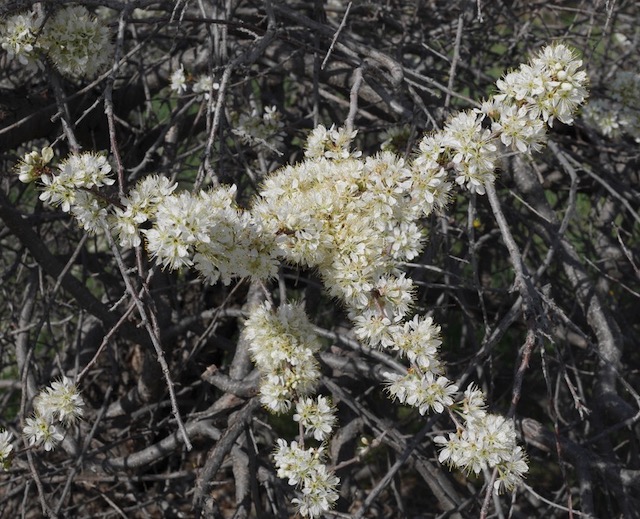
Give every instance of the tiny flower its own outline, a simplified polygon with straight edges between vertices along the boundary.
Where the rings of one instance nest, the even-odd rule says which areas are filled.
[[[524,451],[521,447],[517,446],[508,456],[504,461],[497,465],[498,471],[498,476],[494,484],[494,490],[499,493],[503,490],[512,491],[522,480],[529,469]]]
[[[282,146],[284,142],[284,138],[283,125],[280,114],[275,106],[266,107],[262,112],[257,109],[253,109],[249,115],[245,113],[240,115],[237,123],[233,129],[233,133],[239,136],[245,144],[256,145],[260,145],[266,149],[281,155],[279,150]]]
[[[447,377],[437,375],[430,371],[422,374],[412,369],[404,376],[393,374],[387,374],[389,382],[387,390],[392,397],[404,404],[418,408],[420,414],[424,415],[430,408],[438,413],[442,413],[444,409],[452,406],[454,402],[453,397],[458,389]]]
[[[497,148],[489,130],[482,127],[482,116],[471,111],[462,112],[452,118],[444,128],[445,135],[444,144],[451,149],[452,162],[456,175],[455,182],[460,185],[464,186],[471,191],[484,194],[484,182],[493,182],[495,178],[494,171],[497,158]]]
[[[81,189],[89,189],[113,184],[115,180],[110,176],[111,167],[106,157],[102,154],[90,153],[72,153],[64,160],[60,162],[54,170],[49,170],[41,176],[42,190],[39,198],[53,206],[60,206],[64,212],[70,212],[72,206],[76,205],[76,197]],[[88,200],[85,196],[82,201],[86,212]],[[52,151],[47,151],[43,158],[51,156]],[[87,219],[87,224],[91,227],[91,222]]]
[[[364,310],[353,317],[354,327],[354,333],[359,340],[366,343],[371,347],[376,347],[391,348],[395,347],[395,332],[398,327],[397,323],[393,323],[390,319],[380,312],[373,310]]]
[[[69,212],[72,204],[75,202],[76,191],[76,187],[68,176],[62,175],[45,174],[41,177],[42,187],[42,191],[39,196],[39,199],[53,206],[59,206],[65,212]]]
[[[35,63],[38,44],[37,36],[43,21],[42,17],[31,11],[32,12],[18,14],[8,17],[4,23],[0,23],[0,47],[6,51],[10,60],[17,57],[21,64],[31,66]]]
[[[53,450],[64,437],[62,433],[62,429],[55,425],[49,422],[47,418],[37,413],[26,419],[26,424],[23,430],[23,433],[29,445],[34,446],[43,446],[46,452]]]
[[[351,143],[357,134],[355,130],[349,132],[344,128],[336,128],[334,124],[328,130],[322,125],[318,125],[311,133],[308,138],[305,153],[305,157],[312,159],[323,157],[336,160],[343,160],[351,157],[356,158],[362,155],[360,151],[351,152],[349,148]]]
[[[465,391],[462,403],[462,408],[461,412],[468,421],[482,419],[486,416],[484,394],[478,389],[476,385],[471,383]]]
[[[16,164],[15,169],[19,176],[19,180],[24,183],[29,183],[41,177],[48,170],[47,165],[52,159],[54,155],[53,151],[51,147],[45,147],[40,151],[42,152],[34,151],[28,153]]]
[[[463,458],[464,447],[460,440],[459,434],[449,433],[448,436],[439,435],[434,438],[434,443],[442,447],[437,460],[441,463],[446,463],[452,466],[460,466]]]
[[[291,390],[286,387],[286,382],[283,377],[273,374],[268,374],[261,382],[260,386],[261,402],[271,413],[278,414],[285,413],[291,408],[293,395]]]
[[[438,350],[442,342],[440,338],[440,326],[433,323],[432,317],[423,317],[416,315],[413,319],[405,323],[395,336],[395,347],[405,354],[410,362],[415,364],[423,370],[437,372],[440,368],[440,363],[438,359]]]
[[[26,441],[33,446],[44,446],[46,452],[54,449],[64,436],[64,429],[76,423],[83,415],[84,402],[75,384],[65,376],[61,380],[53,382],[50,387],[43,389],[36,397],[34,401],[35,414],[27,419],[23,431]]]
[[[45,390],[41,393],[41,402],[35,407],[41,415],[49,414],[56,420],[67,426],[74,424],[83,416],[83,411],[84,401],[79,393],[77,386],[65,376],[61,380],[53,382],[50,387]]]
[[[93,194],[85,191],[80,191],[76,193],[74,204],[71,208],[71,213],[77,219],[79,226],[83,228],[90,234],[95,234],[105,229],[108,215],[107,210]]]
[[[72,153],[58,165],[59,175],[62,178],[67,179],[70,186],[89,189],[95,187],[101,187],[107,185],[113,185],[115,181],[111,176],[112,168],[104,154],[88,152],[81,153]]]
[[[183,65],[182,65],[172,73],[170,78],[171,82],[170,87],[171,90],[179,95],[187,91],[187,87],[186,78]]]
[[[463,427],[459,428],[456,433],[450,433],[446,436],[438,436],[433,440],[441,449],[439,455],[439,461],[476,474],[487,468],[498,468],[498,478],[494,485],[495,491],[500,491],[505,488],[511,490],[521,481],[523,476],[528,470],[524,451],[516,444],[514,422],[497,415],[482,413],[472,419],[466,420]],[[471,389],[466,393],[470,399],[478,399],[477,390]]]
[[[302,516],[314,518],[319,517],[324,513],[330,510],[339,497],[336,488],[339,483],[339,478],[332,473],[328,471],[324,465],[318,464],[310,477],[305,481],[301,491],[303,496],[292,499],[292,503],[297,505],[299,511]]]
[[[202,94],[205,100],[209,100],[210,96],[210,92],[213,90],[218,90],[220,85],[216,82],[214,82],[212,77],[208,75],[201,75],[195,82],[192,88],[194,93],[199,95]],[[173,85],[173,77],[172,80],[172,90],[174,90]]]
[[[11,454],[13,450],[13,446],[11,443],[13,439],[13,436],[11,432],[4,430],[0,431],[0,465],[4,470],[8,470],[10,466],[11,462]]]
[[[327,398],[323,396],[318,396],[316,401],[309,397],[299,400],[296,405],[296,412],[293,416],[293,420],[302,424],[315,439],[319,441],[326,440],[332,431],[336,420],[335,413]]]

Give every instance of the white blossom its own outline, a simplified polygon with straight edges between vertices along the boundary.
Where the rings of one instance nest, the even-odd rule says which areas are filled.
[[[289,485],[298,487],[302,494],[291,501],[296,505],[300,514],[311,518],[320,517],[322,513],[329,511],[338,498],[338,494],[336,490],[339,480],[333,473],[329,472],[323,462],[324,456],[324,447],[304,449],[300,447],[296,441],[289,443],[283,439],[278,439],[274,459],[278,477],[288,480]]]
[[[170,79],[170,90],[179,95],[185,93],[187,89],[186,75],[185,74],[183,65],[179,65],[181,66],[172,72]]]
[[[104,231],[107,225],[107,221],[108,213],[106,208],[103,203],[89,192],[83,191],[78,191],[75,196],[73,205],[71,207],[70,212],[77,220],[80,227],[84,228],[88,233],[93,234]]]
[[[34,11],[13,15],[7,18],[4,23],[0,23],[0,46],[7,52],[9,59],[17,58],[21,64],[30,66],[34,65],[37,54],[38,41],[37,36],[43,22],[43,17]]]
[[[388,348],[409,365],[405,374],[388,374],[387,391],[393,400],[416,408],[421,415],[448,410],[456,424],[456,431],[436,437],[440,461],[476,474],[489,467],[499,471],[495,490],[516,486],[528,469],[524,452],[517,445],[512,421],[487,412],[483,393],[471,384],[462,395],[446,374],[439,356],[440,328],[431,317],[410,314],[414,309],[413,282],[401,265],[419,256],[425,240],[421,218],[445,207],[455,185],[480,194],[496,179],[496,167],[504,154],[538,152],[554,119],[570,125],[575,110],[586,98],[586,76],[573,50],[556,43],[496,82],[498,91],[479,109],[454,113],[442,128],[423,137],[414,156],[407,160],[388,150],[366,158],[352,145],[357,132],[345,128],[317,126],[308,137],[303,162],[282,167],[267,176],[249,210],[237,206],[235,185],[196,192],[175,192],[176,185],[163,177],[146,177],[112,205],[96,195],[99,188],[114,183],[106,156],[95,154],[72,154],[54,168],[48,166],[53,151],[27,154],[16,168],[21,181],[41,180],[41,199],[74,215],[88,231],[98,230],[106,222],[123,247],[143,246],[156,263],[165,268],[193,267],[205,282],[229,284],[233,278],[267,279],[276,275],[280,261],[317,271],[329,295],[344,305],[356,338],[366,346]],[[325,396],[312,397],[321,377],[317,353],[322,346],[301,303],[281,303],[275,310],[268,302],[250,309],[242,335],[261,374],[260,401],[270,412],[285,413],[295,405],[294,420],[318,442],[326,441],[335,426],[335,413]],[[299,491],[294,501],[301,516],[317,517],[329,510],[337,498],[338,479],[324,464],[324,445],[305,449],[296,442],[279,441],[274,456],[278,474]],[[63,429],[82,417],[82,399],[67,378],[41,393],[34,403],[36,411],[23,430],[28,443],[50,450],[63,438]],[[111,45],[84,9],[58,11],[45,31],[59,33],[73,55],[54,59],[56,51],[51,43],[46,48],[60,69],[76,75],[87,69],[82,48]],[[277,150],[284,142],[283,126],[275,106],[233,116],[234,132],[243,143]],[[194,95],[206,97],[217,87],[210,76],[200,76],[191,87]],[[182,65],[171,74],[171,91],[185,94],[189,83]],[[89,44],[73,34],[73,24],[87,26]],[[68,29],[56,29],[64,15],[75,19]],[[610,122],[610,131],[623,126],[622,119]]]
[[[3,469],[7,470],[9,468],[11,461],[11,454],[14,448],[12,444],[13,436],[11,432],[4,430],[0,431],[0,465]]]
[[[14,169],[19,176],[19,180],[24,183],[29,183],[40,178],[40,176],[48,171],[47,166],[53,158],[54,154],[51,147],[46,146],[39,152],[35,150],[24,155],[16,165]]]
[[[387,377],[389,381],[387,389],[391,397],[407,405],[418,408],[419,413],[423,415],[430,409],[442,414],[443,410],[452,406],[454,402],[454,397],[459,389],[452,382],[445,377],[429,371],[421,373],[412,368],[405,376],[388,373]]]
[[[84,7],[80,6],[68,6],[59,10],[46,22],[41,36],[42,46],[46,51],[48,56],[62,74],[73,76],[85,76],[92,77],[105,68],[111,58],[113,51],[110,34],[107,28]]]
[[[440,363],[438,359],[438,350],[442,342],[440,335],[440,326],[434,323],[433,318],[415,315],[412,319],[404,323],[393,336],[394,346],[402,352],[412,364],[427,372],[437,373],[441,370]]]
[[[326,440],[332,431],[336,420],[334,410],[327,398],[323,396],[318,396],[315,400],[310,397],[300,399],[296,404],[296,412],[293,416],[293,420],[302,424],[315,439],[319,441]]]
[[[83,415],[84,401],[81,396],[76,385],[68,377],[63,377],[61,380],[52,382],[51,386],[41,391],[36,398],[34,402],[34,407],[38,415],[47,419],[53,422],[61,422],[66,427],[75,424]]]
[[[55,381],[48,387],[41,390],[34,400],[34,414],[26,419],[26,424],[23,429],[23,434],[27,443],[35,447],[44,447],[45,451],[52,451],[63,440],[65,431],[83,417],[84,402],[75,384],[64,376],[61,380]]]
[[[451,160],[455,173],[455,180],[457,184],[467,187],[470,191],[484,194],[484,182],[493,182],[495,178],[494,171],[497,159],[497,147],[490,131],[481,126],[482,117],[473,111],[468,111],[460,113],[449,120],[444,129],[445,138],[444,142],[451,151]]]
[[[308,395],[315,387],[320,377],[319,364],[313,355],[320,349],[320,343],[301,304],[282,304],[274,311],[269,304],[259,305],[252,309],[245,325],[243,336],[248,342],[252,357],[258,368],[264,375],[261,384],[261,403],[274,412],[282,412],[288,410],[294,397]]]
[[[249,114],[245,113],[241,114],[232,132],[240,137],[243,143],[251,145],[260,145],[265,150],[271,151],[277,154],[281,154],[280,150],[284,143],[284,126],[281,120],[281,116],[276,107],[277,106],[266,106],[262,112],[255,108]]]
[[[219,83],[213,81],[212,77],[208,75],[200,75],[194,83],[192,87],[193,93],[203,96],[205,100],[209,100],[211,91],[214,90],[218,90],[220,86]],[[174,90],[173,81],[173,76],[172,79],[172,90]]]
[[[36,414],[26,419],[26,424],[23,429],[23,433],[29,445],[37,447],[43,446],[46,452],[53,450],[64,438],[63,429],[59,426],[50,422],[46,417],[39,414]]]
[[[458,467],[468,472],[479,474],[484,468],[498,468],[498,478],[493,488],[497,491],[504,489],[511,490],[521,481],[528,468],[523,450],[516,445],[515,432],[513,422],[501,416],[490,414],[485,414],[480,418],[465,421],[465,427],[454,433],[450,433],[446,436],[440,435],[435,438],[434,442],[441,447],[439,458],[439,462]]]
[[[76,198],[81,189],[85,191],[107,185],[112,185],[115,181],[111,176],[111,167],[104,154],[86,153],[72,153],[64,160],[60,162],[54,170],[49,170],[40,177],[42,185],[42,191],[39,198],[54,206],[60,206],[64,212],[69,212],[76,202]],[[84,196],[82,201],[87,209],[87,200]],[[77,212],[82,215],[82,210]]]
[[[361,151],[350,152],[350,145],[357,134],[357,130],[348,131],[344,128],[336,128],[334,124],[328,129],[322,125],[318,125],[311,133],[308,138],[305,153],[305,157],[311,159],[326,158],[336,160],[344,160],[350,158],[356,158],[361,155]]]

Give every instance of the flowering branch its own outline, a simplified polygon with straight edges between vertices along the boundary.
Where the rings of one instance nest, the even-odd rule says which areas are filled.
[[[353,127],[363,70],[357,71],[346,128],[316,126],[307,139],[304,160],[269,173],[247,209],[236,202],[237,186],[199,190],[207,174],[213,180],[210,156],[233,66],[254,61],[273,37],[273,12],[269,12],[269,30],[252,51],[242,54],[223,72],[215,106],[212,97],[216,85],[211,74],[197,79],[190,92],[207,100],[208,137],[204,163],[196,178],[197,191],[178,191],[176,183],[161,175],[147,175],[125,193],[122,161],[117,146],[110,85],[104,102],[119,179],[117,201],[100,193],[114,184],[111,166],[105,154],[73,152],[54,166],[52,148],[26,154],[16,169],[21,182],[38,184],[41,200],[73,216],[87,233],[106,240],[153,345],[167,385],[173,415],[188,451],[191,447],[178,405],[155,314],[133,285],[119,247],[144,250],[156,265],[166,270],[193,269],[205,284],[227,284],[240,277],[262,282],[275,278],[281,263],[316,270],[328,294],[344,307],[356,338],[366,347],[392,353],[402,362],[403,370],[383,373],[389,398],[416,409],[421,416],[431,412],[449,417],[456,430],[435,436],[439,462],[476,474],[493,472],[488,492],[514,489],[528,470],[526,455],[517,443],[513,421],[486,411],[485,395],[472,383],[463,389],[449,379],[439,353],[442,343],[441,328],[431,316],[415,314],[415,283],[402,266],[419,256],[427,240],[422,221],[433,213],[445,210],[456,187],[478,195],[487,194],[510,254],[526,312],[537,312],[542,306],[505,219],[493,185],[498,164],[507,155],[529,155],[541,149],[554,120],[571,125],[574,112],[586,98],[586,76],[574,52],[562,44],[551,45],[497,82],[498,92],[475,109],[452,114],[441,129],[424,136],[409,160],[387,150],[368,157],[351,146],[357,134]],[[241,335],[260,374],[259,397],[250,400],[210,455],[199,481],[193,505],[199,509],[208,483],[243,430],[258,402],[272,414],[292,413],[300,433],[294,441],[278,438],[274,458],[277,474],[298,491],[292,502],[303,516],[317,517],[334,507],[339,479],[327,464],[326,448],[336,427],[335,407],[327,397],[314,394],[321,386],[320,341],[301,303],[287,302],[284,293],[278,306],[270,302],[251,306]],[[37,30],[69,39],[72,50],[78,36],[60,25],[65,21],[87,32],[86,48],[112,52],[104,32],[80,7],[59,10],[51,23],[27,16],[3,25],[4,43],[17,58],[35,63],[45,55],[65,74],[78,74],[86,56],[79,50],[70,57],[60,57],[52,45],[38,46]],[[233,133],[246,142],[277,150],[282,145],[281,126],[275,107],[240,115]],[[37,412],[27,423],[24,431],[30,444],[51,450],[64,437],[52,417],[43,417],[42,398],[33,402]],[[177,96],[186,95],[190,82],[181,65],[171,76],[171,89]],[[12,454],[11,437],[4,435],[0,453]],[[402,73],[391,61],[388,68],[394,81],[401,82]],[[211,375],[210,379],[230,389],[231,381]],[[522,379],[518,379],[509,419],[513,414]],[[66,423],[70,410],[54,418]],[[240,384],[238,388],[248,397],[251,391]],[[140,253],[137,267],[145,267]]]

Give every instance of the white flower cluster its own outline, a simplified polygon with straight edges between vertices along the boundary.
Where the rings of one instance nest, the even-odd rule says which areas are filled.
[[[110,165],[105,155],[92,153],[72,153],[54,168],[47,167],[53,155],[51,148],[46,148],[40,153],[34,151],[24,156],[14,169],[24,183],[39,180],[41,190],[40,199],[73,215],[87,232],[95,233],[103,231],[113,232],[123,247],[141,246],[143,240],[148,251],[158,264],[165,268],[175,269],[186,266],[195,268],[206,282],[213,284],[220,280],[228,285],[234,277],[265,279],[275,276],[278,267],[273,239],[263,236],[248,212],[241,209],[235,203],[235,186],[219,188],[194,194],[186,192],[175,194],[176,184],[163,177],[149,176],[139,182],[129,193],[116,202],[101,194],[97,188],[114,184]],[[142,224],[149,228],[141,229]]]
[[[35,151],[28,153],[17,163],[15,170],[21,182],[28,183],[38,181],[41,192],[39,198],[53,206],[59,206],[65,212],[70,212],[78,221],[81,227],[92,233],[103,230],[107,215],[106,204],[97,194],[97,189],[106,186],[112,185],[115,181],[111,176],[111,167],[105,155],[87,152],[71,154],[54,168],[48,165],[55,155],[50,147],[44,147],[41,152]]]
[[[29,12],[10,16],[4,23],[0,23],[0,45],[7,53],[10,60],[16,58],[24,65],[31,65],[35,64],[35,48],[37,44],[37,38],[43,21],[43,17],[36,14],[36,12]]]
[[[293,416],[293,420],[300,423],[308,434],[313,435],[314,439],[318,441],[327,440],[333,431],[336,420],[334,408],[326,397],[320,395],[315,399],[308,397],[299,399],[296,405],[296,412]]]
[[[544,48],[531,61],[528,65],[523,64],[517,71],[511,72],[496,83],[500,93],[493,98],[497,101],[508,105],[515,105],[519,108],[524,107],[529,118],[540,118],[551,127],[555,118],[566,124],[572,124],[574,111],[585,101],[587,94],[586,86],[588,81],[586,72],[582,68],[582,60],[578,59],[574,51],[562,44],[554,44]]]
[[[401,158],[387,151],[361,161],[348,148],[349,140],[343,132],[331,130],[326,134],[339,136],[341,141],[330,140],[326,150],[315,151],[316,156],[294,166],[287,166],[266,179],[253,211],[254,216],[266,233],[277,237],[278,251],[286,261],[318,269],[330,294],[341,299],[357,314],[368,311],[376,313],[382,307],[391,321],[404,316],[411,301],[412,282],[397,270],[397,262],[414,259],[422,247],[423,235],[418,225],[418,218],[424,214],[423,193],[413,197],[413,173]],[[311,135],[313,139],[326,131],[322,127]],[[307,146],[307,152],[320,146],[312,143]]]
[[[69,212],[75,216],[81,226],[91,233],[95,233],[103,229],[104,224],[107,213],[104,202],[99,199],[93,191],[104,186],[112,185],[115,181],[111,176],[111,166],[104,154],[86,153],[72,153],[64,160],[59,163],[54,170],[50,170],[39,177],[42,191],[39,198],[53,206],[60,206],[64,212]],[[26,181],[34,175],[24,174]],[[48,153],[44,159],[52,154]]]
[[[313,392],[320,378],[319,365],[315,355],[321,346],[301,303],[290,303],[282,304],[274,311],[267,302],[252,309],[244,327],[243,335],[249,344],[252,357],[256,365],[263,375],[261,386],[261,401],[271,412],[280,413],[289,411],[293,400]]]
[[[213,77],[205,74],[201,75],[194,81],[185,74],[184,67],[182,64],[178,69],[174,70],[170,77],[170,90],[179,95],[186,94],[190,86],[194,95],[200,96],[205,100],[209,100],[212,91],[217,91],[220,87],[219,83],[214,81]]]
[[[0,26],[0,41],[2,46],[8,53],[10,58],[17,57],[20,62],[27,65],[37,64],[37,59],[46,57],[55,65],[62,74],[69,76],[94,76],[106,66],[112,54],[112,45],[109,32],[84,6],[68,6],[57,11],[48,19],[35,13],[35,11],[11,16]]]
[[[186,266],[195,268],[205,281],[213,285],[219,280],[228,285],[234,277],[242,278],[267,279],[276,275],[278,266],[273,250],[273,242],[260,234],[249,213],[238,207],[234,199],[236,187],[221,187],[193,194],[188,192],[167,194],[154,204],[148,203],[140,196],[152,182],[143,180],[140,188],[124,199],[124,211],[116,215],[116,227],[120,232],[121,243],[126,244],[131,241],[131,225],[147,217],[151,222],[151,228],[140,231],[144,236],[147,250],[161,266],[174,269]],[[142,203],[148,210],[153,210],[153,214],[149,215],[134,208]],[[162,180],[165,192],[174,188]],[[124,229],[122,224],[123,218],[129,227]]]
[[[50,59],[62,74],[73,76],[85,76],[93,77],[106,65],[112,53],[112,46],[108,29],[105,27],[82,6],[70,6],[57,11],[44,27],[42,45]]]
[[[465,391],[459,414],[464,419],[464,427],[460,427],[455,433],[450,433],[446,436],[438,436],[433,440],[442,447],[438,460],[476,474],[488,468],[497,468],[497,477],[494,483],[495,492],[514,489],[528,470],[525,452],[515,443],[515,432],[513,422],[501,416],[487,413],[484,408],[484,397],[481,391],[472,385]]]
[[[250,114],[241,114],[232,132],[240,137],[244,144],[253,145],[259,145],[268,150],[278,153],[284,143],[284,138],[283,125],[280,114],[277,110],[276,106],[267,106],[262,113],[254,108]]]
[[[625,134],[631,136],[636,142],[640,142],[640,73],[623,71],[618,73],[606,90],[604,96],[593,100],[588,103],[584,110],[585,119],[593,124],[604,137],[617,138]]]
[[[335,125],[328,129],[321,124],[312,130],[307,139],[305,154],[305,158],[313,160],[322,158],[338,160],[343,160],[351,158],[355,159],[361,156],[362,152],[358,150],[351,151],[350,147],[353,140],[357,136],[357,131],[353,130],[349,132],[344,128],[336,128]]]
[[[310,435],[317,441],[326,441],[333,431],[336,419],[334,409],[328,399],[321,395],[316,398],[306,396],[314,391],[320,378],[319,364],[315,356],[321,345],[301,304],[282,304],[275,311],[266,303],[253,308],[245,324],[243,335],[248,342],[252,358],[263,376],[260,386],[262,404],[272,413],[286,413],[296,400],[294,420],[299,423],[305,436]],[[298,487],[302,493],[292,501],[303,516],[316,517],[330,509],[338,497],[336,490],[339,479],[328,470],[324,462],[324,447],[304,449],[304,445],[299,446],[295,440],[289,444],[285,439],[279,439],[275,459],[278,477],[287,479],[290,485]]]
[[[137,184],[112,210],[107,222],[124,247],[143,244],[159,265],[170,268],[193,267],[208,281],[229,283],[233,277],[269,278],[276,274],[279,259],[318,271],[329,293],[346,305],[357,338],[368,346],[396,350],[409,364],[406,374],[389,374],[387,390],[394,399],[418,409],[420,414],[458,409],[463,419],[456,433],[439,439],[442,461],[477,472],[487,466],[499,470],[498,486],[513,487],[527,470],[524,453],[517,447],[512,423],[484,411],[484,396],[471,388],[457,404],[458,388],[446,377],[439,358],[440,328],[430,317],[410,316],[413,299],[413,283],[399,267],[419,255],[424,242],[421,219],[446,205],[453,185],[458,184],[482,195],[486,184],[494,181],[494,167],[507,146],[514,153],[530,153],[541,148],[547,127],[556,119],[570,125],[575,110],[586,98],[586,75],[573,52],[560,43],[543,49],[532,61],[497,82],[499,93],[483,104],[481,109],[462,112],[450,118],[442,130],[423,137],[416,154],[409,162],[387,150],[367,158],[350,146],[357,132],[319,126],[310,134],[303,162],[283,167],[267,177],[250,211],[241,210],[234,202],[235,187],[223,187],[197,193],[174,193],[175,185],[160,177],[148,177]],[[255,363],[262,372],[261,401],[271,412],[286,412],[296,403],[295,420],[319,441],[326,440],[334,425],[332,409],[324,397],[310,398],[321,373],[314,355],[320,346],[301,304],[282,304],[275,311],[267,304],[252,309],[244,330]],[[108,163],[96,155],[72,156],[61,164],[57,176],[47,172],[49,152],[26,157],[17,168],[22,180],[41,178],[45,187],[41,198],[72,212],[89,229],[92,222],[105,220],[100,212],[105,206],[96,196],[84,212],[74,209],[83,195],[94,195],[92,188],[107,183]],[[316,516],[334,502],[337,479],[326,471],[317,454],[282,442],[277,456],[279,471],[301,488],[303,498],[297,501],[302,514]],[[172,76],[172,89],[181,93],[187,86],[182,68]],[[313,470],[303,464],[314,458]]]
[[[302,516],[317,517],[331,509],[339,497],[336,488],[339,483],[339,478],[327,470],[324,461],[325,456],[323,447],[303,449],[296,441],[289,443],[282,439],[278,439],[276,451],[274,455],[278,476],[288,480],[289,485],[299,487],[302,495],[293,499],[292,503],[297,505],[299,512]]]
[[[517,153],[528,153],[538,150],[544,141],[546,129],[556,119],[570,125],[573,113],[586,97],[586,74],[580,69],[581,63],[566,46],[558,44],[543,49],[531,62],[508,74],[497,83],[500,93],[484,103],[481,109],[462,112],[450,118],[442,130],[426,136],[420,143],[418,155],[408,163],[391,152],[382,152],[373,157],[362,158],[361,152],[350,148],[355,132],[320,126],[310,134],[303,163],[282,168],[266,179],[252,213],[262,229],[276,236],[279,254],[287,261],[318,270],[330,294],[346,304],[357,337],[371,347],[381,347],[399,351],[411,363],[406,375],[389,374],[388,393],[400,402],[417,408],[421,415],[431,410],[438,413],[455,408],[458,389],[444,374],[438,355],[440,328],[429,318],[418,316],[406,321],[413,301],[412,283],[398,268],[398,263],[416,258],[424,242],[418,219],[447,204],[451,175],[457,184],[482,194],[486,183],[495,181],[494,171],[503,146]],[[442,458],[459,467],[497,467],[500,473],[499,482],[508,488],[514,486],[527,469],[522,450],[516,446],[515,433],[511,421],[476,411],[464,415],[464,424],[453,437],[476,443],[481,447],[469,459],[445,453]],[[475,452],[469,447],[464,452]]]
[[[22,431],[28,444],[37,447],[43,446],[46,451],[51,451],[64,437],[64,433],[66,429],[76,424],[78,420],[82,418],[84,402],[75,384],[66,377],[59,381],[53,382],[50,387],[43,389],[36,397],[34,401],[34,414],[26,420],[26,424]]]
[[[388,374],[387,377],[390,381],[387,389],[391,396],[404,404],[418,408],[420,414],[424,415],[430,408],[439,414],[454,404],[454,398],[458,390],[457,386],[444,376],[438,375],[431,371],[419,372],[411,368],[406,375]]]
[[[426,136],[419,145],[420,152],[415,161],[416,166],[431,172],[431,176],[445,177],[447,171],[453,172],[456,183],[480,194],[484,194],[484,184],[495,180],[494,170],[501,154],[500,145],[506,146],[518,153],[531,153],[540,149],[546,137],[546,125],[552,126],[555,118],[566,124],[573,123],[573,114],[586,97],[587,74],[581,69],[582,63],[569,48],[561,44],[556,44],[544,48],[530,63],[521,65],[519,69],[510,73],[496,82],[499,93],[493,96],[478,109],[465,111],[453,116],[445,125],[442,131]]]

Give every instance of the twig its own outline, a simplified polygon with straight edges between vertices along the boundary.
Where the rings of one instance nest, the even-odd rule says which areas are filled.
[[[353,131],[355,118],[358,108],[358,92],[363,80],[363,69],[366,65],[366,63],[357,68],[354,73],[354,78],[353,85],[350,92],[350,101],[349,112],[345,124],[346,131],[349,133]]]
[[[480,519],[486,519],[488,514],[491,498],[494,494],[493,487],[494,483],[496,480],[498,472],[497,468],[494,468],[491,473],[491,474],[487,479],[487,486],[480,513]]]
[[[144,306],[130,280],[121,255],[109,230],[105,229],[105,235],[113,253],[126,286],[127,290],[135,302],[136,306],[156,353],[157,359],[160,364],[165,379],[171,402],[172,412],[182,436],[187,450],[191,450],[192,446],[183,422],[181,418],[176,399],[175,392],[168,365],[164,357],[162,347],[159,341],[159,337],[154,329]]]
[[[211,182],[216,182],[216,176],[211,163],[213,145],[218,131],[227,88],[232,73],[238,66],[254,62],[264,51],[275,37],[275,18],[269,2],[266,2],[266,7],[268,14],[268,25],[267,30],[252,50],[248,51],[236,58],[226,66],[221,79],[217,97],[215,104],[213,119],[208,130],[208,135],[204,155],[203,168],[199,171],[194,184],[193,190],[195,193],[208,178]],[[209,126],[210,117],[207,117],[207,125]],[[210,103],[212,103],[213,96],[210,96]]]
[[[122,324],[126,322],[129,316],[135,308],[135,304],[133,301],[120,318],[105,335],[101,343],[93,357],[87,364],[78,376],[76,381],[79,385],[84,377],[96,362],[113,336],[121,326]]]
[[[111,71],[104,93],[104,98],[105,112],[108,124],[108,131],[110,140],[111,152],[116,163],[116,170],[118,181],[118,193],[121,198],[124,196],[125,190],[124,167],[120,155],[116,132],[113,109],[113,101],[112,97],[115,78],[115,74],[118,70],[118,66],[114,66]],[[129,13],[129,8],[125,8],[121,13],[119,21],[114,60],[117,64],[121,56],[124,39],[124,34],[126,26],[125,21],[125,15]]]
[[[69,146],[73,152],[78,152],[81,148],[81,147],[75,135],[68,106],[65,97],[66,97],[63,91],[58,73],[49,66],[48,75],[50,78],[54,93],[64,133],[67,139]]]
[[[339,26],[334,35],[329,48],[321,65],[320,69],[324,70],[326,64],[332,52],[338,38],[340,34],[346,23],[347,18],[351,7],[353,2],[349,2],[347,6],[343,17]]]
[[[501,232],[503,240],[507,248],[516,277],[515,284],[523,298],[525,303],[524,310],[529,320],[540,311],[541,307],[539,296],[532,284],[529,274],[518,247],[513,237],[508,224],[502,210],[494,185],[490,182],[485,182],[485,188],[492,210]]]
[[[53,519],[57,519],[57,516],[48,504],[46,500],[44,488],[38,472],[36,468],[31,449],[28,446],[26,452],[29,466],[31,471],[31,475],[36,485],[40,502],[42,508],[43,514]]]
[[[570,172],[573,168],[570,163],[570,160],[575,163],[580,169],[584,171],[593,178],[600,184],[615,198],[620,201],[635,220],[640,224],[640,214],[634,210],[629,201],[621,195],[619,191],[615,190],[606,180],[594,172],[589,166],[582,164],[577,164],[574,159],[560,151],[556,143],[550,141],[548,145],[558,159],[560,163],[566,171]]]
[[[131,470],[138,468],[146,468],[150,465],[166,458],[172,454],[180,445],[180,433],[176,431],[156,443],[140,451],[117,458],[107,457],[94,466],[89,465],[92,470],[97,471],[101,470],[110,471],[123,471],[129,474]],[[209,420],[203,420],[199,421],[193,421],[186,424],[186,428],[190,437],[196,438],[200,437],[212,440],[217,441],[221,438],[222,432]],[[90,456],[94,453],[89,453]]]
[[[236,380],[223,373],[218,370],[217,366],[211,365],[205,370],[201,376],[203,380],[215,386],[222,391],[226,393],[230,393],[240,397],[250,398],[256,396],[259,390],[258,385],[260,374],[256,368],[250,375],[241,380]]]
[[[455,73],[459,58],[459,54],[463,27],[464,16],[461,14],[458,19],[456,34],[456,38],[454,46],[454,52],[450,67],[448,84],[447,87],[447,91],[444,104],[445,109],[449,108],[451,97],[451,92],[453,92],[453,85],[455,78]],[[478,10],[480,14],[480,8],[478,5]]]

